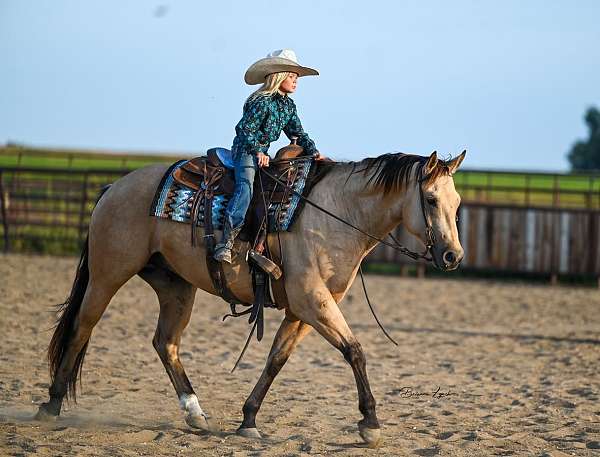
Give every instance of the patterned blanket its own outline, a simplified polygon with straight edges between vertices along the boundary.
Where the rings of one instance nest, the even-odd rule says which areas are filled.
[[[174,180],[172,175],[175,170],[185,164],[187,160],[182,160],[171,165],[163,177],[156,191],[150,211],[151,216],[162,218],[184,223],[191,223],[191,207],[194,194],[194,190]],[[300,197],[295,192],[288,192],[288,196],[282,203],[271,203],[268,207],[268,232],[285,231],[290,230],[295,219],[302,206]],[[295,164],[297,168],[294,172],[295,178],[292,188],[301,195],[308,192],[307,185],[313,162],[309,160]],[[224,212],[232,195],[215,195],[213,199],[212,212],[213,227],[218,230],[223,230]],[[197,222],[198,226],[204,226],[204,203],[202,199]],[[258,186],[255,186],[255,191],[258,191]]]

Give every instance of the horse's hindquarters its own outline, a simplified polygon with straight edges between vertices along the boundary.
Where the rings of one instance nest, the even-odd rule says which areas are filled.
[[[155,220],[149,216],[149,210],[155,190],[167,167],[163,165],[153,165],[136,170],[113,183],[107,192],[102,196],[92,214],[89,231],[90,271],[91,278],[100,277],[105,281],[117,286],[121,285],[142,269],[147,262],[154,249]]]

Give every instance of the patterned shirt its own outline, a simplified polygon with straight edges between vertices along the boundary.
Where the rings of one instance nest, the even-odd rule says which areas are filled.
[[[315,144],[303,130],[301,123],[298,117],[295,104],[291,98],[278,92],[270,96],[258,95],[244,105],[242,118],[236,126],[236,136],[233,141],[232,151],[234,155],[243,152],[255,155],[260,152],[266,154],[271,142],[278,140],[282,130],[288,138],[297,137],[297,144],[304,148],[304,154],[312,154],[317,151]]]

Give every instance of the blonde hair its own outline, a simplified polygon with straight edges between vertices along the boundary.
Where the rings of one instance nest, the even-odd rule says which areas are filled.
[[[291,72],[276,72],[278,73],[273,73],[266,76],[265,81],[260,87],[247,98],[246,103],[250,102],[259,96],[267,96],[271,95],[275,93],[279,90],[280,86],[290,73]]]

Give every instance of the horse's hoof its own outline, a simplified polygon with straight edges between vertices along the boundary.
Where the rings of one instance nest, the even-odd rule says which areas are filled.
[[[53,421],[57,419],[58,415],[54,414],[50,411],[49,411],[46,403],[44,403],[39,407],[38,411],[34,417],[34,420],[39,421],[48,422]]]
[[[237,430],[237,434],[246,438],[255,439],[262,439],[262,437],[258,431],[257,428],[240,428]]]
[[[380,444],[381,440],[381,428],[370,428],[359,424],[358,429],[359,427],[359,433],[361,437],[364,441],[369,447],[376,447]]]
[[[193,428],[200,429],[205,431],[214,433],[219,429],[211,419],[207,419],[204,415],[195,415],[189,414],[185,416],[185,420],[188,425]]]

